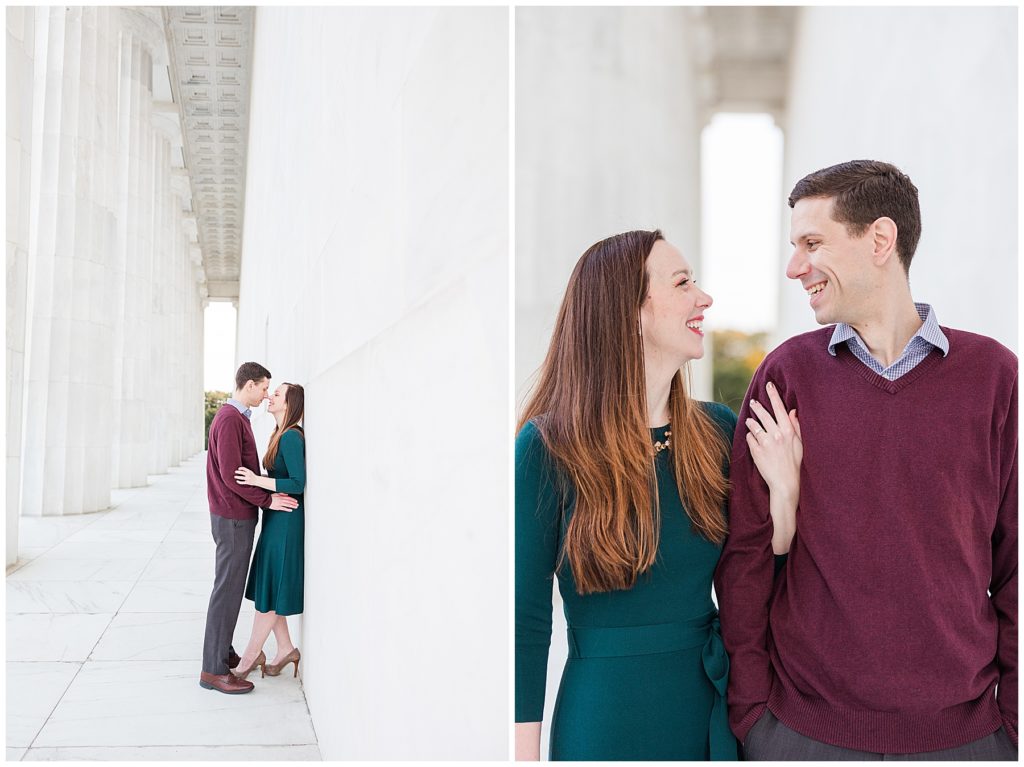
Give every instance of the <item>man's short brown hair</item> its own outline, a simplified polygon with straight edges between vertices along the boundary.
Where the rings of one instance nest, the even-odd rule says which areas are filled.
[[[862,236],[871,223],[883,216],[892,219],[897,227],[897,253],[904,270],[908,272],[921,232],[921,219],[917,188],[907,175],[891,164],[879,161],[857,160],[838,164],[813,172],[796,183],[787,202],[792,209],[799,200],[806,198],[829,198],[833,200],[832,219],[845,225],[849,236]]]
[[[235,376],[236,390],[240,390],[244,388],[247,381],[251,380],[258,383],[264,379],[268,379],[272,377],[270,371],[258,363],[254,362],[244,362],[238,369]]]

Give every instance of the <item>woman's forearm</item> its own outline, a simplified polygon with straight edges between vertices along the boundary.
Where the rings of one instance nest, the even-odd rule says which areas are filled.
[[[540,761],[540,745],[541,723],[537,722],[515,723],[515,761]]]
[[[255,486],[272,492],[276,492],[276,479],[266,476],[258,475],[254,475],[252,481]]]
[[[773,523],[773,530],[772,543],[773,553],[777,555],[788,553],[796,528],[796,511],[798,503],[798,496],[790,492],[777,491],[772,489],[770,493],[770,512]]]

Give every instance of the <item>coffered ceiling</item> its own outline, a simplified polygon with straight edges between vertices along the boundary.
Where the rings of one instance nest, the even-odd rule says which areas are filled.
[[[210,300],[238,299],[245,193],[245,177],[254,12],[252,7],[163,7],[169,49],[171,86],[181,110],[184,161],[189,174],[197,222],[198,235]]]

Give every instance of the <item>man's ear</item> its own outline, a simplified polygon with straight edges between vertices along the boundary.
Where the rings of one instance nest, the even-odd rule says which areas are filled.
[[[896,224],[891,218],[883,216],[875,220],[870,227],[873,248],[872,255],[875,266],[884,266],[891,258],[896,257],[896,247],[898,231]]]

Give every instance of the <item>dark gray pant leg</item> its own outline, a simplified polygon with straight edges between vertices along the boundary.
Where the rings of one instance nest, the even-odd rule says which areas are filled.
[[[838,747],[812,739],[794,731],[779,721],[767,708],[749,732],[743,747],[746,760],[757,761],[860,761],[881,760],[881,755]]]
[[[749,760],[803,761],[810,760],[833,761],[982,761],[1017,761],[1019,751],[1003,728],[984,738],[958,747],[936,751],[907,754],[881,754],[847,749],[818,741],[796,732],[781,722],[768,709],[751,729],[743,746],[745,758]]]
[[[222,675],[228,673],[228,658],[244,592],[253,544],[256,520],[234,520],[211,514],[211,529],[216,546],[215,579],[209,603],[205,633],[202,670],[211,674]]]
[[[886,761],[1018,761],[1018,750],[1004,728],[1000,727],[996,732],[978,740],[953,748],[913,754],[885,755]]]

